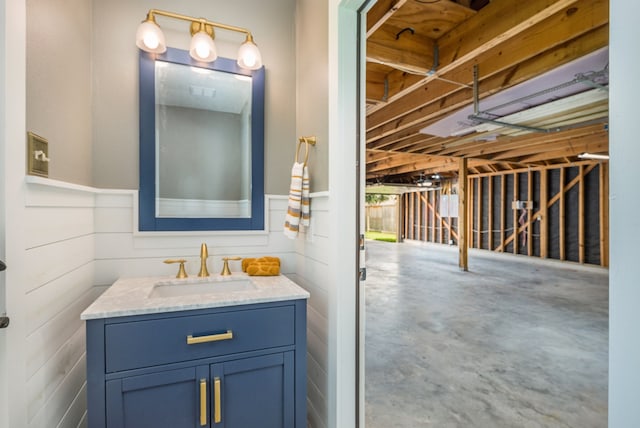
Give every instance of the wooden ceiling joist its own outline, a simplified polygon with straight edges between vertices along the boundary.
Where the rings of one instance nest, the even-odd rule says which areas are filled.
[[[608,134],[605,128],[608,117],[608,104],[606,100],[564,110],[549,116],[539,115],[528,121],[523,118],[519,123],[540,128],[552,128],[571,125],[577,128],[564,131],[534,134],[507,127],[470,135],[441,137],[419,132],[474,101],[471,88],[474,65],[479,69],[479,100],[546,73],[608,45],[608,0],[533,0],[526,2],[507,0],[492,0],[477,12],[455,1],[380,0],[368,14],[368,58],[387,64],[367,63],[367,177],[386,177],[395,182],[410,182],[418,172],[456,172],[460,157],[467,158],[470,171],[485,173],[516,170],[523,167],[542,167],[577,161],[576,155],[583,151],[608,152]],[[432,65],[434,43],[439,47],[439,64],[436,71],[428,70]]]
[[[388,102],[384,107],[368,114],[367,129],[370,130],[397,119],[407,123],[414,122],[425,113],[421,108],[433,104],[442,105],[441,99],[463,90],[466,104],[470,102],[470,90],[448,82],[458,82],[469,85],[473,83],[473,65],[478,64],[481,79],[480,86],[482,98],[546,72],[607,45],[608,39],[608,28],[606,15],[607,7],[599,3],[578,8],[569,18],[559,17],[546,21],[542,27],[533,29],[521,39],[513,40],[509,43],[489,52],[485,51],[485,55],[449,73],[437,73],[448,80],[438,80],[420,86],[413,92],[392,102]],[[552,46],[548,45],[547,36],[556,41]],[[419,110],[416,114],[406,117],[415,110]],[[566,21],[574,18],[570,26]],[[543,38],[540,33],[546,34]],[[584,33],[587,37],[581,38]]]

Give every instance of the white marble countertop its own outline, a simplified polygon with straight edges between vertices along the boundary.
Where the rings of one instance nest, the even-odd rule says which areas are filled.
[[[171,277],[122,278],[117,281],[109,288],[80,315],[83,320],[180,311],[289,300],[308,299],[310,294],[285,276],[248,276],[243,273],[235,273],[231,276],[213,276],[206,278],[196,278],[178,279]],[[224,287],[227,282],[247,280],[251,282],[251,289],[236,291],[219,291],[188,294],[166,297],[158,297],[150,296],[159,284],[168,285],[177,288],[184,284],[200,288],[205,282],[213,282],[212,288],[219,284]]]

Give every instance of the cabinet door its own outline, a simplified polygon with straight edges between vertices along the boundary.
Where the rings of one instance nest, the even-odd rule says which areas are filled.
[[[208,386],[209,366],[200,366],[145,375],[135,376],[106,381],[107,423],[107,428],[194,428],[204,426],[209,426],[209,400],[207,396],[209,390]]]
[[[283,353],[244,359],[217,364],[211,367],[212,427],[217,428],[246,428],[250,427],[271,428],[294,428],[294,363],[293,352]]]

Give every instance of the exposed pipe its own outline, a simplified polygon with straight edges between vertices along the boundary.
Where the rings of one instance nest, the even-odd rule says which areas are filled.
[[[437,43],[438,42],[434,42],[434,52],[433,56],[434,56],[433,64],[432,68],[425,74],[428,76],[435,74],[439,65],[439,47]]]

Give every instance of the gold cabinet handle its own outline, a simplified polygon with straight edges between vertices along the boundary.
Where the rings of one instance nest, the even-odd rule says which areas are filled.
[[[207,384],[206,379],[201,379],[200,382],[200,426],[207,426],[207,393],[206,395],[207,388]]]
[[[221,385],[220,378],[216,377],[215,376],[214,381],[214,423],[221,423]]]
[[[219,334],[193,337],[192,335],[188,335],[186,340],[188,345],[198,344],[203,343],[220,341],[233,339],[233,334],[232,330],[227,330],[227,332]]]

